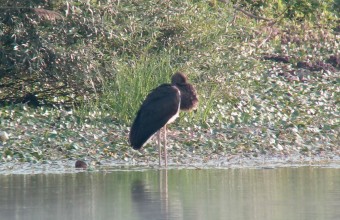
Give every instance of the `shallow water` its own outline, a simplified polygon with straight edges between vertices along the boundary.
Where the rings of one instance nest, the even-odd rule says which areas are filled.
[[[113,170],[106,172],[87,172],[64,174],[0,175],[0,219],[10,220],[15,219],[35,220],[40,219],[122,219],[126,220],[133,219],[181,219],[190,220],[211,219],[235,219],[284,220],[291,219],[340,220],[340,169],[315,167],[300,167],[294,168],[260,169],[183,169],[157,170],[141,170],[127,171]]]

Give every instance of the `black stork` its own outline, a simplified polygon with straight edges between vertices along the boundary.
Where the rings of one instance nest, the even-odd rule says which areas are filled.
[[[166,125],[175,121],[179,114],[180,110],[188,111],[197,108],[198,102],[198,97],[195,89],[191,84],[187,82],[187,78],[183,73],[177,72],[171,77],[171,84],[163,84],[152,90],[143,102],[132,125],[129,136],[131,146],[136,150],[140,149],[151,137],[154,134],[158,131],[159,164],[161,167],[161,129],[164,128],[164,153],[165,167],[167,167],[166,131]]]

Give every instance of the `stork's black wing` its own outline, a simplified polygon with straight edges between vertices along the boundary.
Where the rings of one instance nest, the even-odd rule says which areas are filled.
[[[179,91],[176,87],[169,84],[164,84],[152,90],[152,91],[146,98],[142,104],[133,123],[131,128],[129,137],[131,146],[135,149],[140,149],[147,140],[155,133],[160,129],[178,112],[180,103],[180,95]]]

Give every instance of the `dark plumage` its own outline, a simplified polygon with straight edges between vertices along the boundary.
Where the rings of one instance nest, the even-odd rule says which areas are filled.
[[[186,76],[179,72],[178,72],[172,76],[172,85],[174,85],[180,90],[181,94],[181,104],[180,109],[183,110],[187,111],[189,110],[196,109],[198,105],[198,98],[197,93],[195,89],[192,85],[187,82],[187,80]]]
[[[146,98],[139,110],[131,128],[129,137],[131,145],[134,149],[140,149],[147,140],[155,133],[166,124],[168,123],[168,121],[178,113],[180,100],[180,95],[179,90],[175,87],[169,84],[162,84],[162,85],[153,90]]]
[[[166,124],[173,122],[178,117],[179,109],[184,110],[188,110],[195,109],[198,104],[198,99],[196,91],[192,85],[188,83],[185,75],[178,72],[172,76],[171,80],[172,84],[163,84],[151,91],[142,104],[132,125],[129,136],[131,146],[135,149],[139,149],[146,143],[149,138],[163,127],[164,127],[164,141],[165,163],[167,167],[166,150]],[[161,151],[160,144],[160,132],[159,135],[159,151]]]

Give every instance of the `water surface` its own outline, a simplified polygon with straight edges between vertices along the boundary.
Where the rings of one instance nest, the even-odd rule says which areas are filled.
[[[213,220],[218,219],[287,220],[302,219],[325,220],[340,220],[340,169],[315,167],[300,167],[294,168],[260,169],[186,169],[122,171],[118,170],[106,172],[88,172],[64,174],[0,175],[0,219],[10,220],[15,219],[35,220],[40,219],[75,219],[80,220],[93,219],[122,219],[126,220],[133,219],[176,219],[195,220],[206,219]]]

